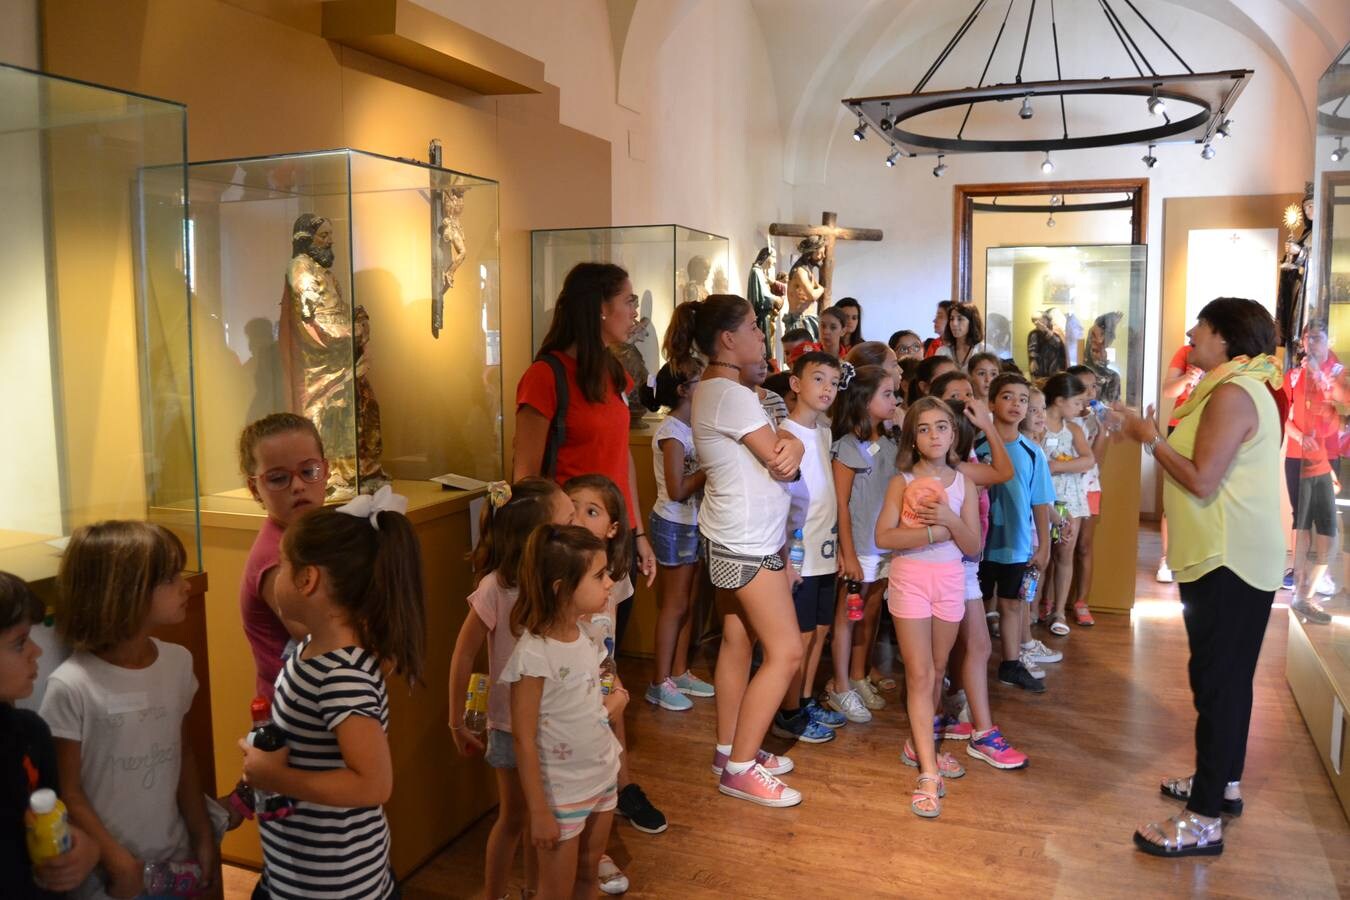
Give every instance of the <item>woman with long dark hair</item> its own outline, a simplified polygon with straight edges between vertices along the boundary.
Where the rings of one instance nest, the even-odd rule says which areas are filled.
[[[933,356],[945,356],[952,359],[960,369],[965,369],[970,359],[974,354],[987,351],[987,347],[983,342],[984,333],[982,320],[978,309],[971,304],[953,303],[948,311],[947,321],[941,337],[940,346],[935,349]]]
[[[608,476],[621,489],[636,538],[638,567],[642,574],[654,578],[655,563],[638,508],[635,472],[628,443],[629,413],[625,397],[633,388],[632,381],[607,347],[625,342],[637,318],[638,299],[625,269],[609,263],[580,263],[568,273],[555,307],[552,321],[535,358],[518,383],[513,479],[542,474],[561,484],[578,475],[597,473]],[[550,446],[559,405],[558,378],[548,358],[560,363],[567,391],[564,440],[556,446]]]

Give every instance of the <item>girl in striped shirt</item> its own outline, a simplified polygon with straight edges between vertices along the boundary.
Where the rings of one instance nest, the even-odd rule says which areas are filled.
[[[255,898],[388,898],[396,893],[389,861],[390,837],[382,806],[392,793],[393,777],[387,732],[388,708],[382,663],[415,684],[423,669],[425,621],[419,545],[404,511],[407,502],[385,486],[373,496],[365,495],[340,508],[321,508],[305,514],[285,530],[275,591],[285,619],[303,624],[309,634],[277,678],[272,718],[285,734],[287,747],[269,754],[242,742],[244,778],[255,787],[295,799],[293,815],[260,823],[265,865]]]

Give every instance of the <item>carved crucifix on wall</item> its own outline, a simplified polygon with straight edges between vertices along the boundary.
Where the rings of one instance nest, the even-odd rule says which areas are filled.
[[[881,229],[842,227],[837,225],[837,213],[823,212],[820,226],[780,223],[772,223],[769,227],[769,235],[776,236],[809,238],[818,237],[823,242],[818,252],[820,256],[819,269],[819,285],[823,290],[820,300],[822,309],[830,305],[832,301],[830,290],[834,265],[835,242],[841,240],[880,241],[884,238]]]

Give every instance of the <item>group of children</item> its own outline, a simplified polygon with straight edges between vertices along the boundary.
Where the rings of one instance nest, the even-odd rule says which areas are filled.
[[[648,524],[660,581],[653,678],[643,693],[648,703],[676,713],[709,696],[718,704],[713,767],[721,793],[769,806],[794,806],[802,795],[780,780],[795,764],[761,748],[765,734],[824,744],[845,724],[868,722],[892,685],[870,665],[884,609],[889,612],[905,674],[906,705],[913,732],[901,758],[920,771],[909,804],[916,816],[939,816],[947,782],[965,772],[941,741],[965,741],[968,755],[1004,770],[1027,764],[993,722],[986,680],[992,633],[1001,639],[1000,682],[1043,692],[1041,664],[1062,658],[1030,633],[1034,618],[1047,617],[1051,634],[1067,634],[1070,608],[1078,625],[1090,625],[1091,534],[1100,506],[1099,465],[1111,419],[1088,410],[1096,381],[1089,370],[1059,373],[1038,389],[987,354],[975,354],[964,371],[942,356],[905,371],[885,343],[856,341],[843,359],[815,347],[794,356],[783,396],[764,390],[763,335],[742,298],[716,295],[678,308],[650,397],[669,411],[652,440],[657,496]],[[268,516],[246,566],[240,610],[285,748],[270,752],[241,740],[242,778],[251,790],[290,797],[289,815],[259,818],[265,862],[255,897],[395,895],[383,805],[392,790],[385,670],[418,680],[425,652],[420,550],[402,504],[387,488],[339,508],[323,506],[327,467],[319,432],[303,417],[280,414],[251,425],[241,438],[241,467]],[[628,881],[604,852],[615,811],[627,794],[635,827],[659,833],[666,823],[629,777],[623,714],[630,697],[612,667],[617,605],[631,597],[631,534],[620,490],[604,476],[588,475],[561,485],[536,477],[492,489],[472,559],[476,583],[450,665],[450,697],[464,697],[476,655],[487,645],[490,687],[486,734],[471,733],[453,702],[450,733],[461,754],[480,754],[495,771],[501,804],[486,847],[486,897],[506,897],[516,850],[525,843],[526,880],[540,898],[623,892]],[[73,847],[55,862],[28,868],[11,815],[3,871],[23,871],[21,895],[135,896],[147,862],[194,858],[211,878],[221,832],[239,819],[203,793],[182,728],[196,689],[190,653],[149,634],[184,619],[187,597],[183,547],[171,532],[151,523],[107,522],[76,529],[61,562],[57,628],[74,653],[51,675],[39,716],[12,708],[34,685],[38,652],[28,632],[44,613],[21,580],[0,574],[0,702],[6,809],[20,809],[37,787],[56,787],[71,813]],[[689,671],[691,617],[701,565],[717,590],[722,636],[713,686]],[[818,672],[828,643],[831,671],[820,692]]]
[[[247,484],[269,513],[240,592],[246,623],[264,621],[251,599],[274,611],[282,630],[247,627],[250,643],[276,676],[259,686],[286,746],[271,752],[241,739],[241,789],[220,800],[205,795],[184,725],[198,687],[189,650],[150,635],[185,620],[189,595],[184,547],[176,535],[158,524],[108,520],[75,529],[60,561],[54,625],[70,655],[49,675],[38,714],[12,706],[33,692],[41,650],[30,631],[47,613],[20,579],[0,572],[0,755],[5,831],[0,844],[0,874],[8,897],[137,897],[164,893],[151,876],[163,862],[186,865],[196,892],[212,888],[218,866],[220,838],[255,809],[240,799],[275,794],[288,798],[285,815],[258,815],[265,864],[254,897],[391,897],[397,892],[389,860],[390,834],[382,808],[393,788],[385,671],[416,683],[424,667],[425,627],[420,549],[401,499],[386,489],[338,508],[323,506],[327,469],[319,432],[303,417],[281,414],[250,425],[240,442]],[[69,812],[71,846],[54,860],[33,867],[23,847],[23,813],[33,790],[54,789]]]

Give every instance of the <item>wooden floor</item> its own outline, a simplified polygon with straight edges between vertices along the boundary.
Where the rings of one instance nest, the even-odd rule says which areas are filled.
[[[630,898],[906,897],[960,895],[1003,897],[1333,897],[1350,895],[1350,831],[1283,679],[1288,613],[1277,607],[1267,634],[1258,672],[1244,792],[1247,813],[1225,830],[1226,854],[1207,861],[1164,861],[1136,852],[1129,838],[1138,820],[1166,818],[1179,808],[1156,790],[1159,778],[1191,772],[1193,715],[1185,670],[1187,647],[1174,587],[1155,585],[1149,571],[1138,578],[1140,605],[1133,616],[1098,616],[1098,626],[1045,642],[1064,649],[1066,661],[1048,667],[1047,693],[1037,696],[992,683],[995,720],[1032,761],[1024,771],[1000,772],[966,756],[961,744],[946,745],[970,770],[961,780],[950,781],[941,819],[921,821],[907,809],[915,771],[900,764],[899,751],[909,731],[896,694],[870,725],[847,725],[832,744],[791,748],[797,771],[786,779],[806,797],[798,808],[774,811],[720,796],[709,768],[713,738],[713,701],[701,701],[688,713],[668,713],[638,700],[628,717],[634,776],[670,821],[669,831],[654,837],[617,823],[610,851],[631,879]],[[481,897],[481,864],[490,815],[404,883],[406,898]],[[246,897],[254,875],[236,869],[227,873],[226,896]],[[625,659],[621,672],[629,685],[646,684],[647,664]],[[1156,535],[1142,534],[1141,565],[1157,558]]]

